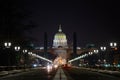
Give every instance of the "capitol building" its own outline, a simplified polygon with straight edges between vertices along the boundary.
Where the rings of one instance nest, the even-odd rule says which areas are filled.
[[[68,47],[67,40],[65,33],[62,32],[61,25],[59,25],[59,28],[57,33],[55,34],[53,42],[53,46],[54,48],[58,48],[60,46],[64,48],[67,48]]]
[[[67,60],[72,56],[70,55],[74,53],[73,46],[69,46],[67,40],[67,36],[66,35],[62,30],[62,28],[60,24],[58,30],[58,31],[54,36],[52,47],[45,46],[47,47],[46,49],[44,44],[44,47],[40,47],[40,48],[34,51],[37,53],[42,53],[40,52],[46,53],[46,52],[53,55],[56,55],[56,57],[53,61],[55,64],[62,65],[67,63]],[[76,53],[79,54],[81,53],[81,48],[76,46]]]

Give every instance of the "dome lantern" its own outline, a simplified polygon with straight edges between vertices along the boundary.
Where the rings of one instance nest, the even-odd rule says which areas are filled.
[[[62,32],[61,25],[60,23],[59,28],[59,30],[57,31]]]

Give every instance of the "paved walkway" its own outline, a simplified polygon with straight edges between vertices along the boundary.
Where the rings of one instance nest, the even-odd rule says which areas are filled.
[[[57,71],[55,76],[53,80],[67,80],[67,78],[62,69],[60,68],[59,67],[58,71]]]

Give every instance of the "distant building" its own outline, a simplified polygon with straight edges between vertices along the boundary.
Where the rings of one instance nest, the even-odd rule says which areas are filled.
[[[59,25],[59,29],[57,33],[55,34],[53,42],[53,46],[54,48],[58,48],[60,46],[64,48],[68,47],[66,35],[62,32],[61,25]]]
[[[47,51],[49,54],[56,55],[57,56],[54,61],[55,65],[56,63],[60,65],[62,64],[66,64],[68,58],[69,59],[71,56],[71,54],[80,54],[86,50],[81,51],[83,50],[79,47],[77,45],[76,48],[76,53],[73,52],[73,46],[71,45],[72,46],[68,45],[67,41],[67,37],[66,37],[65,33],[63,33],[61,26],[60,24],[59,27],[58,31],[54,36],[53,43],[52,47],[48,47],[47,45]],[[39,53],[43,53],[41,54],[45,53],[44,47],[43,46],[39,48],[37,47],[35,51],[35,52]],[[57,61],[58,60],[60,61]]]

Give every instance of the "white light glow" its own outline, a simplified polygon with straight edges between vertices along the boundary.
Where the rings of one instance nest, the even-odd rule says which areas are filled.
[[[103,51],[107,50],[106,49],[106,47],[103,47],[103,46],[99,48]]]
[[[37,67],[37,64],[33,64],[33,67]]]
[[[98,50],[94,50],[94,53],[98,53],[100,51]]]
[[[10,48],[11,44],[11,42],[5,42],[4,45],[6,48]]]
[[[117,45],[118,44],[114,42],[112,43],[111,41],[110,46],[112,47],[116,47]]]
[[[59,65],[54,65],[55,70],[58,66]]]
[[[23,50],[23,53],[27,53],[27,50]]]
[[[46,68],[48,72],[49,73],[52,69],[52,65],[48,64]]]
[[[19,46],[15,46],[14,48],[17,52],[18,50],[19,52],[20,48]]]

